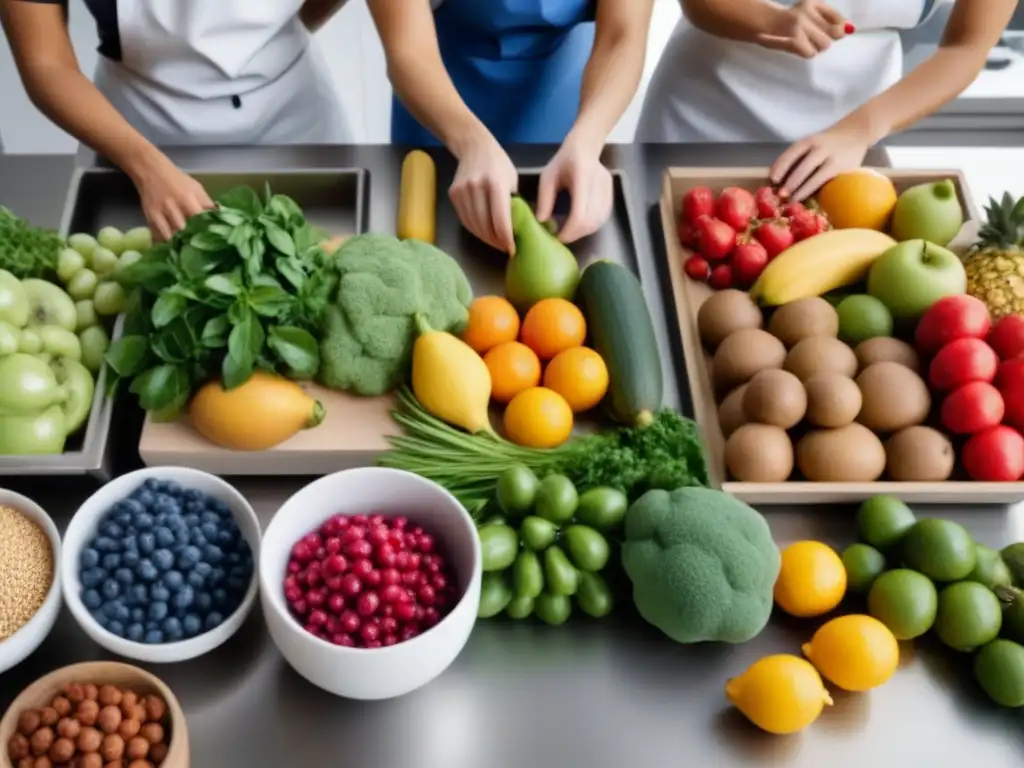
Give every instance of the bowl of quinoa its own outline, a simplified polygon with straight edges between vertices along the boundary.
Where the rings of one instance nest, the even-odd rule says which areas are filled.
[[[0,489],[0,674],[14,667],[35,651],[52,630],[61,608],[61,588],[59,570],[61,544],[58,529],[48,514],[37,504],[27,497],[12,491]]]

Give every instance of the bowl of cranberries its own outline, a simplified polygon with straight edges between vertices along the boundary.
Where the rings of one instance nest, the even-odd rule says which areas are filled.
[[[341,471],[316,480],[285,501],[264,533],[259,560],[261,600],[270,635],[284,657],[298,673],[317,686],[341,697],[365,700],[385,699],[403,695],[423,686],[446,670],[465,646],[475,622],[481,586],[482,560],[475,524],[461,504],[442,487],[415,474],[389,468],[369,467]]]

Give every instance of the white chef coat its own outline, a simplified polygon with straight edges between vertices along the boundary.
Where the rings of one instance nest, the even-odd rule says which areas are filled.
[[[132,125],[157,145],[327,144],[351,141],[351,134],[328,70],[298,15],[304,0],[116,0],[122,60],[117,62],[101,56],[95,76],[96,85]]]
[[[646,95],[636,135],[637,142],[791,142],[829,127],[902,78],[903,58],[899,30],[910,29],[924,23],[944,0],[835,0],[829,4],[855,26],[857,30],[811,59],[746,43],[719,38],[695,28],[685,17],[679,22],[661,58]],[[783,0],[784,4],[795,4],[795,0]]]

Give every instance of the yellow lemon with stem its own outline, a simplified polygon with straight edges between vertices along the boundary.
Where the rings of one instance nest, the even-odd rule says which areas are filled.
[[[803,618],[819,616],[829,612],[837,607],[845,595],[847,586],[847,574],[840,556],[828,545],[815,541],[800,541],[786,547],[781,554],[781,568],[774,587],[774,598],[777,605],[788,614]]]
[[[882,622],[868,615],[854,614],[834,618],[820,627],[809,642],[802,646],[802,651],[823,677],[844,690],[858,692],[870,690],[887,682],[896,671],[899,661],[899,647],[895,636]]]
[[[826,706],[833,703],[818,672],[812,664],[794,655],[780,654],[764,657],[756,662],[740,675],[727,681],[725,691],[727,697],[750,721],[763,730],[775,734],[790,734],[801,730],[815,721]]]

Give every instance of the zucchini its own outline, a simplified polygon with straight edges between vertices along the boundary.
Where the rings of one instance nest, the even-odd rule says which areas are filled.
[[[413,150],[406,155],[402,163],[399,202],[396,226],[396,234],[401,239],[415,239],[434,244],[436,235],[437,190],[436,167],[432,158],[422,150]]]
[[[602,357],[609,372],[609,387],[605,405],[614,420],[633,426],[647,426],[663,401],[663,377],[660,356],[653,324],[639,280],[629,268],[606,260],[593,263],[584,269],[578,289],[578,299],[585,315],[593,347]]]

